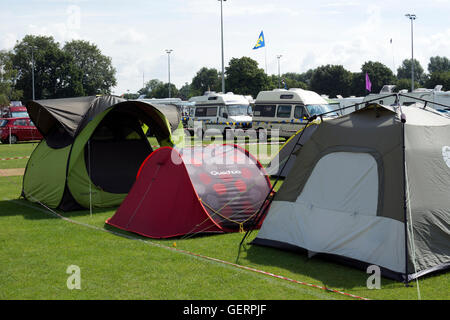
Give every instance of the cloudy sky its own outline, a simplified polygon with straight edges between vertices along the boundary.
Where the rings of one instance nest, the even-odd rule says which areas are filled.
[[[438,55],[450,57],[450,0],[317,0],[313,1],[293,0],[228,0],[223,3],[225,66],[231,58],[246,56],[253,58],[269,74],[278,74],[277,55],[282,55],[280,60],[281,72],[295,72],[300,73],[324,64],[339,64],[354,72],[359,71],[363,63],[370,60],[382,62],[395,71],[403,60],[411,57],[411,24],[404,14],[413,12],[418,18],[414,23],[414,55],[426,69],[430,57]],[[221,69],[220,1],[210,0],[0,0],[0,49],[10,49],[27,34],[50,35],[62,44],[73,39],[84,39],[96,44],[104,54],[110,56],[117,71],[118,86],[112,90],[117,95],[127,91],[134,92],[141,88],[144,80],[157,79],[168,82],[168,59],[165,49],[171,49],[171,80],[178,88],[190,81],[201,67]],[[252,50],[261,31],[265,34],[266,48]]]

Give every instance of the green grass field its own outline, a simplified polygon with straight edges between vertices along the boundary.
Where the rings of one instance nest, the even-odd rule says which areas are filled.
[[[0,176],[0,299],[210,299],[214,300],[231,299],[257,299],[290,300],[313,299],[354,299],[347,296],[302,285],[185,253],[182,250],[235,263],[243,233],[188,236],[167,240],[151,240],[118,230],[103,223],[115,213],[115,208],[105,210],[83,211],[60,213],[72,221],[57,218],[47,209],[20,199],[22,176]],[[417,283],[407,288],[404,284],[383,278],[380,290],[370,290],[365,286],[368,276],[365,272],[316,258],[309,259],[303,255],[262,247],[247,245],[241,252],[238,264],[269,272],[299,281],[327,287],[371,299],[418,299]],[[422,299],[450,299],[450,273],[442,273],[418,279]],[[11,146],[0,144],[0,158],[29,156],[36,144],[31,142]],[[65,284],[69,275],[66,271],[69,265],[78,265],[81,271],[81,290],[69,290]],[[24,168],[27,160],[0,160],[0,169]]]

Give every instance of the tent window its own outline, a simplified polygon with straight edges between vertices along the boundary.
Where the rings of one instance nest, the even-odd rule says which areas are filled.
[[[305,203],[321,209],[348,214],[358,214],[376,216],[377,213],[379,189],[378,166],[376,160],[371,154],[367,153],[339,152],[334,152],[324,156],[318,161],[299,196],[296,201]]]

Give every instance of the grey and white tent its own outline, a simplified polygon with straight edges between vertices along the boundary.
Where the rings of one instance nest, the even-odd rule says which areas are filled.
[[[322,122],[296,155],[295,163],[273,201],[257,237],[252,243],[290,249],[305,249],[309,252],[318,253],[364,267],[378,264],[384,276],[399,280],[408,281],[428,273],[450,267],[450,119],[433,110],[425,109],[419,105],[404,107],[390,107],[372,104],[353,113]]]

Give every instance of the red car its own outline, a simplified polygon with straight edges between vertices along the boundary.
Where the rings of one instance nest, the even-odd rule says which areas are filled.
[[[38,130],[30,119],[31,118],[4,118],[0,120],[0,139],[2,143],[11,143],[13,144],[19,141],[43,140],[43,138]]]
[[[16,105],[13,106],[3,107],[0,111],[0,118],[21,118],[25,117],[27,118],[29,117],[26,106]]]

